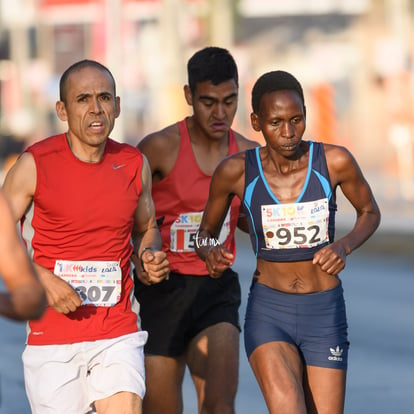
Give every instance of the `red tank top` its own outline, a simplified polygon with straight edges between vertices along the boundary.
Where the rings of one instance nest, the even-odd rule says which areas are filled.
[[[196,242],[195,237],[208,196],[211,177],[201,171],[194,156],[185,119],[178,123],[181,138],[178,157],[172,170],[164,179],[157,183],[153,184],[152,194],[156,210],[156,214],[163,242],[163,250],[167,252],[171,270],[178,273],[192,275],[207,275],[206,265],[196,254],[194,248]],[[234,255],[236,252],[234,234],[237,224],[240,205],[239,199],[235,197],[223,226],[219,241],[229,249]],[[229,155],[239,151],[234,133],[231,129],[229,135]]]
[[[141,190],[142,155],[139,150],[131,146],[108,139],[103,158],[99,163],[86,163],[77,159],[70,150],[65,135],[61,134],[36,143],[26,150],[33,155],[36,165],[37,182],[33,201],[23,221],[22,233],[30,254],[35,262],[53,272],[57,260],[81,261],[118,262],[122,275],[121,282],[122,286],[119,301],[116,305],[110,307],[89,305],[79,307],[75,312],[65,315],[48,308],[40,320],[29,322],[28,345],[63,344],[112,338],[137,331],[137,321],[138,305],[133,296],[133,280],[130,269],[130,257],[132,252],[131,235],[133,224],[133,217]]]

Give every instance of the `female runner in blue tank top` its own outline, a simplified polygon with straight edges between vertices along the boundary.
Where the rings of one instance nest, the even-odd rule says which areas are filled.
[[[274,71],[262,75],[255,84],[252,93],[252,107],[251,122],[253,129],[263,134],[266,145],[231,156],[220,163],[212,178],[209,196],[198,236],[198,254],[204,260],[211,277],[219,277],[233,262],[233,254],[214,242],[217,237],[231,199],[236,196],[242,200],[249,228],[252,245],[257,261],[246,312],[244,331],[246,352],[270,413],[321,414],[343,414],[344,407],[348,346],[346,311],[339,272],[345,267],[346,257],[373,234],[380,222],[380,212],[370,188],[354,158],[348,150],[341,146],[302,140],[306,124],[306,111],[302,87],[295,77],[285,71]],[[338,186],[356,211],[356,221],[351,231],[343,237],[334,241],[337,186]]]

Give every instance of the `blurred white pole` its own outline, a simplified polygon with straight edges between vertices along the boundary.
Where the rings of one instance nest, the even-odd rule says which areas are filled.
[[[232,47],[234,39],[234,28],[233,15],[232,0],[211,0],[210,5],[210,24],[209,31],[210,29],[209,37],[211,45],[230,49]]]
[[[161,36],[162,42],[161,59],[164,65],[164,78],[167,84],[176,84],[181,82],[182,78],[180,75],[182,68],[182,59],[183,53],[179,33],[181,21],[179,20],[183,10],[182,0],[162,0],[161,27]]]
[[[385,0],[385,16],[387,20],[388,27],[393,35],[394,35],[404,44],[406,52],[408,50],[408,46],[411,42],[410,34],[411,30],[411,12],[410,8],[411,0]]]
[[[409,119],[404,122],[395,122],[391,125],[389,135],[391,143],[395,146],[397,157],[400,191],[403,198],[411,200],[414,199],[414,140],[413,131],[414,127]],[[386,0],[385,5],[385,15],[388,19],[388,28],[402,46],[404,55],[403,70],[408,68],[408,61],[413,59],[411,50],[412,36],[412,12],[410,0]],[[410,84],[405,86],[409,88]]]
[[[400,191],[403,198],[410,200],[414,199],[414,170],[413,147],[414,142],[412,132],[412,128],[406,124],[400,124],[394,123],[390,129],[390,141],[395,147],[397,155],[398,171],[400,182]]]
[[[24,85],[25,72],[27,69],[29,57],[29,46],[28,29],[33,13],[33,8],[30,1],[24,0],[16,0],[13,2],[2,2],[2,9],[1,13],[5,26],[8,26],[10,33],[10,59],[16,66],[18,73],[18,80],[21,87],[22,101],[22,109],[29,107],[30,103],[28,92]]]
[[[3,27],[8,27],[10,34],[10,58],[11,64],[10,68],[11,80],[16,86],[14,90],[15,95],[12,99],[12,104],[8,106],[9,111],[3,115],[2,121],[11,133],[19,137],[25,138],[33,132],[33,126],[36,119],[33,110],[32,100],[29,90],[27,71],[29,70],[30,57],[29,34],[28,30],[33,20],[34,11],[33,2],[30,0],[15,0],[1,3],[1,15]]]
[[[122,26],[122,0],[105,0],[104,9],[106,33],[106,64],[111,71],[116,81],[117,95],[120,96],[121,102],[121,112],[120,117],[116,120],[114,129],[111,135],[112,138],[120,142],[125,142],[124,119],[122,113],[122,107],[123,89],[124,91],[122,72],[123,51]]]
[[[157,98],[158,105],[157,110],[163,121],[166,124],[177,121],[177,117],[182,116],[181,111],[183,103],[183,98],[182,89],[185,72],[185,67],[183,57],[185,52],[180,37],[180,31],[185,30],[183,18],[183,4],[182,0],[162,0],[162,10],[160,18],[161,42],[161,48],[157,51],[162,69],[157,90]]]

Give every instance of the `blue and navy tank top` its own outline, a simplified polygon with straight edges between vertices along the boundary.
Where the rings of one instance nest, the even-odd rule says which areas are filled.
[[[308,169],[304,185],[295,203],[281,203],[272,192],[263,172],[259,151],[259,147],[246,151],[245,168],[245,185],[243,202],[247,215],[252,246],[256,256],[268,261],[287,262],[306,260],[311,260],[317,251],[334,240],[336,204],[335,195],[332,191],[324,150],[322,143],[309,141],[309,158]]]

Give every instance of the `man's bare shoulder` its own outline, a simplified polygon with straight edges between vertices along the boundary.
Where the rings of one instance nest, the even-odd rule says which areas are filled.
[[[167,176],[175,164],[179,152],[180,142],[180,132],[177,124],[172,124],[161,130],[152,133],[143,138],[138,144],[137,146],[142,153],[146,156],[150,166],[153,178],[153,183],[157,182]]]
[[[146,153],[146,151],[159,150],[163,152],[171,149],[177,146],[180,140],[180,136],[179,129],[177,124],[172,124],[160,130],[151,133],[147,135],[139,142],[137,146],[142,152]]]
[[[220,174],[227,176],[227,177],[232,176],[237,176],[244,172],[245,164],[245,151],[242,151],[231,155],[223,159],[218,166],[216,170]]]
[[[3,184],[3,188],[5,187],[7,192],[9,189],[9,185],[14,186],[18,188],[25,184],[29,185],[30,184],[36,183],[36,164],[33,155],[29,152],[23,152],[9,170],[6,176]]]
[[[243,151],[249,149],[254,148],[260,145],[259,143],[253,140],[248,139],[241,134],[237,132],[234,131],[236,140],[238,145],[239,151]]]
[[[218,191],[223,191],[229,194],[236,194],[240,199],[242,196],[244,184],[245,164],[245,150],[231,155],[222,160],[214,172],[212,182],[212,188]]]

